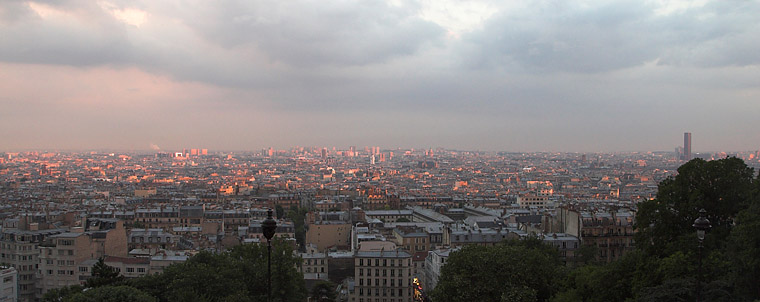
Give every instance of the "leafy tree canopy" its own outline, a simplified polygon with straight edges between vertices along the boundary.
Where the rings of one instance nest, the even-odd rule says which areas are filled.
[[[103,256],[101,257],[92,268],[92,277],[86,281],[86,287],[97,287],[111,285],[116,285],[121,283],[124,281],[124,277],[120,275],[118,271],[114,268],[105,264]]]
[[[83,291],[63,300],[65,302],[157,302],[158,300],[154,297],[133,287],[121,285],[123,286],[104,286]]]
[[[544,244],[540,239],[527,239],[510,241],[490,247],[471,245],[466,246],[460,250],[451,254],[442,270],[442,274],[439,283],[431,295],[435,302],[463,301],[546,301],[558,290],[556,285],[564,276],[564,268],[555,247]]]
[[[312,289],[310,294],[312,301],[325,302],[330,302],[335,301],[336,297],[336,286],[334,283],[327,281],[320,281],[314,285]]]

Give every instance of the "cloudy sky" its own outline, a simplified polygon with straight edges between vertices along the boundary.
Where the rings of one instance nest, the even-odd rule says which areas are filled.
[[[671,150],[682,142],[683,131],[693,132],[694,151],[758,150],[760,143],[760,4],[759,0],[721,1],[441,1],[280,1],[85,0],[29,1],[1,0],[0,5],[0,150],[39,149],[117,149],[144,150],[155,144],[166,150],[188,147],[233,150],[257,150],[264,147],[321,146],[441,147],[474,150],[536,151],[626,151]]]

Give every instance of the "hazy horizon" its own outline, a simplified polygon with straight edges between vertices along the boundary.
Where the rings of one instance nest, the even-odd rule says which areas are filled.
[[[198,1],[63,1],[6,1],[0,4],[0,143],[0,150],[149,150],[152,143],[168,150],[203,148],[218,150],[256,150],[270,146],[279,149],[295,146],[383,146],[519,152],[627,152],[670,151],[683,144],[683,132],[693,132],[693,153],[760,149],[760,38],[760,1],[589,1],[581,3],[560,1],[368,1],[360,2],[244,1],[212,2]]]

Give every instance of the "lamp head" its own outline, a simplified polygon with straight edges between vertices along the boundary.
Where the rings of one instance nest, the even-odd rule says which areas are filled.
[[[700,241],[704,240],[706,231],[710,229],[711,227],[710,221],[706,218],[706,212],[703,208],[699,212],[700,216],[694,222],[693,226],[696,230],[697,232],[697,236]]]
[[[276,231],[277,225],[276,221],[273,218],[273,213],[272,209],[268,209],[267,213],[267,217],[262,223],[262,231],[264,236],[268,241],[272,239]]]

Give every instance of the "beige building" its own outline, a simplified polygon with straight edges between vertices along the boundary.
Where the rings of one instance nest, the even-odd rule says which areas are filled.
[[[30,229],[9,229],[3,228],[0,234],[0,262],[1,262],[15,269],[18,273],[17,281],[18,285],[18,301],[34,301],[40,293],[37,288],[37,267],[39,263],[39,245],[49,236],[62,233],[65,230],[55,229],[42,230]],[[23,223],[19,225],[26,228]]]
[[[426,233],[424,228],[419,228],[411,226],[409,227],[398,226],[393,230],[393,234],[398,245],[410,253],[424,252],[425,256],[430,249],[430,237],[428,233]]]
[[[14,302],[18,301],[18,272],[15,268],[4,266],[0,266],[0,280],[3,280],[0,284],[0,302]]]
[[[38,291],[38,298],[48,290],[73,285],[82,285],[91,274],[90,268],[98,258],[108,256],[127,257],[127,247],[126,232],[123,225],[123,221],[112,219],[93,219],[87,221],[88,232],[81,228],[76,228],[71,232],[62,233],[48,237],[45,241],[39,245],[39,267],[36,273],[39,277]]]
[[[355,286],[353,294],[350,301],[355,302],[411,302],[413,297],[412,290],[412,265],[411,261],[412,255],[401,249],[386,250],[382,248],[380,251],[372,250],[360,250],[355,253],[354,265],[355,263]]]
[[[127,278],[136,278],[141,277],[147,275],[150,271],[151,259],[147,258],[135,258],[125,257],[107,256],[104,260],[105,264],[114,268],[123,276]]]
[[[306,280],[315,280],[319,279],[324,280],[328,280],[328,258],[326,253],[317,253],[311,252],[309,253],[301,253],[300,256],[302,259],[300,270]]]
[[[331,248],[348,249],[350,246],[351,225],[343,221],[317,221],[313,223],[309,223],[305,241],[306,243],[315,245],[318,251],[323,252]]]

